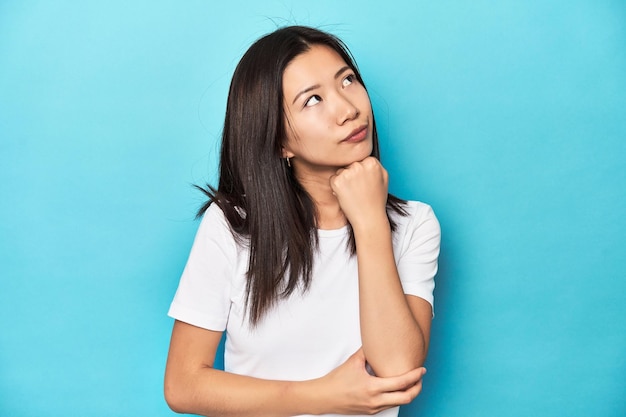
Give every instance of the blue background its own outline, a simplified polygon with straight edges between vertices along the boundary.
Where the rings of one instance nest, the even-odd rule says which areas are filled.
[[[235,64],[253,40],[280,25],[296,23],[318,26],[341,36],[354,52],[370,91],[380,129],[384,163],[390,172],[392,192],[404,197],[432,204],[443,227],[441,269],[437,279],[435,320],[426,382],[422,395],[402,412],[402,416],[621,416],[626,413],[626,53],[626,3],[622,1],[403,1],[371,2],[211,1],[51,2],[3,0],[0,9],[0,416],[170,416],[162,395],[162,377],[172,322],[166,315],[198,223],[192,218],[202,198],[189,184],[215,181],[218,146],[228,85]]]

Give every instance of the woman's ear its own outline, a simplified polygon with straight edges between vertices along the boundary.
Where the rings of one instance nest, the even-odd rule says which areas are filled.
[[[294,153],[288,150],[284,147],[282,147],[282,157],[285,158],[290,158],[294,157]]]

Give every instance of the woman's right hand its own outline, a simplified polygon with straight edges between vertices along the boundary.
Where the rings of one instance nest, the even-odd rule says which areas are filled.
[[[410,403],[420,393],[422,386],[422,378],[426,372],[425,368],[421,367],[398,376],[381,378],[368,374],[365,356],[361,348],[347,359],[344,363],[317,381],[321,383],[325,398],[324,405],[328,407],[321,413],[350,414],[361,414],[372,415],[389,408]]]

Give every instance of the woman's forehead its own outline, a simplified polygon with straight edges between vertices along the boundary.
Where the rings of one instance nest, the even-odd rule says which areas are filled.
[[[310,49],[294,58],[286,67],[283,74],[283,88],[286,92],[289,89],[307,88],[312,85],[331,80],[337,75],[337,72],[347,66],[347,64],[337,51],[325,45],[313,45]]]

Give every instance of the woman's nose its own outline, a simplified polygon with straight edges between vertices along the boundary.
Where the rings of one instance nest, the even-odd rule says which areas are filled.
[[[348,121],[353,120],[359,116],[360,112],[359,110],[351,101],[344,97],[338,95],[337,114],[337,124],[342,125]]]

